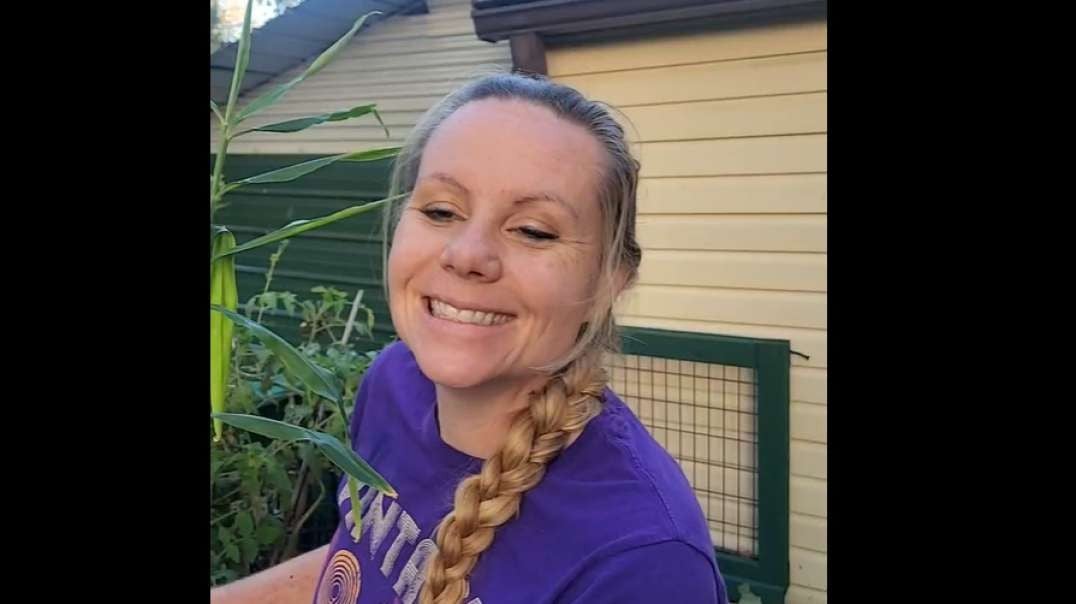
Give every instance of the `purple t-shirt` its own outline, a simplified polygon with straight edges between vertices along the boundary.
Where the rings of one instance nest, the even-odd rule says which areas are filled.
[[[470,593],[464,604],[625,603],[661,602],[723,604],[728,601],[702,510],[678,464],[650,435],[618,397],[606,389],[601,414],[591,420],[580,437],[554,460],[537,486],[524,494],[519,515],[497,529],[492,544],[480,557],[470,576]],[[424,576],[424,563],[437,548],[432,537],[438,523],[451,510],[455,487],[462,478],[479,471],[482,461],[453,449],[440,438],[436,414],[434,385],[420,370],[410,350],[400,342],[385,349],[366,373],[358,394],[350,432],[356,451],[392,484],[399,496],[395,501],[362,484],[358,492],[363,512],[360,539],[354,542],[350,500],[345,480],[340,482],[337,499],[341,518],[315,593],[314,604],[411,604],[416,601]]]

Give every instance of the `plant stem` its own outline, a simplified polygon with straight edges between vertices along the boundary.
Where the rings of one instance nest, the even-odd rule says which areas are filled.
[[[324,484],[319,484],[320,488],[319,495],[312,504],[308,507],[303,515],[298,521],[288,539],[287,544],[281,555],[280,560],[276,561],[279,563],[289,559],[295,554],[298,544],[300,533],[303,526],[309,518],[318,508],[326,493]]]
[[[276,253],[270,255],[269,261],[270,263],[266,275],[265,283],[263,288],[262,295],[264,296],[268,291],[273,278],[276,266],[279,261],[282,254],[287,245],[288,240],[284,240],[279,245]],[[259,304],[259,312],[256,320],[260,325],[265,308],[264,304]]]
[[[222,197],[224,184],[221,178],[223,170],[225,157],[231,137],[231,128],[233,124],[233,115],[236,109],[238,95],[242,77],[238,69],[233,69],[232,78],[227,106],[226,106],[224,123],[221,128],[221,140],[217,156],[215,161],[211,192],[211,218]]]
[[[233,103],[230,99],[227,109],[226,122],[220,129],[221,139],[216,158],[215,159],[211,185],[211,219],[221,200],[223,187],[222,176],[228,145],[230,141],[230,122],[233,105]]]
[[[357,290],[357,293],[352,304],[344,332],[340,340],[340,344],[346,344],[350,336],[357,314],[363,294],[363,290]]]

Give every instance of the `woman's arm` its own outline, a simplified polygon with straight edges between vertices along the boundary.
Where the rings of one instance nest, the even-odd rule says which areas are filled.
[[[211,604],[234,604],[256,602],[260,604],[309,604],[313,601],[316,584],[329,549],[329,544],[240,580],[211,590]]]

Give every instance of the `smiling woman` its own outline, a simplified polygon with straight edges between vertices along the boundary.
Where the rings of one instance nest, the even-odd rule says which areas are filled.
[[[465,389],[480,385],[491,398],[508,398],[525,407],[527,392],[538,390],[546,376],[534,369],[552,365],[572,347],[594,299],[600,271],[601,217],[596,180],[604,168],[604,150],[584,127],[562,119],[546,107],[516,100],[485,99],[467,104],[444,121],[430,139],[422,159],[414,192],[400,215],[389,263],[390,308],[396,329],[435,384],[464,391],[439,393],[468,409],[478,397]],[[500,443],[482,443],[477,453],[489,455]],[[498,315],[497,324],[477,324],[473,311],[478,311],[483,321]],[[442,410],[442,427],[456,414]],[[508,406],[500,415],[509,416],[517,410]]]
[[[387,282],[392,320],[401,341],[387,348],[367,372],[356,402],[350,442],[399,492],[395,502],[364,486],[356,495],[367,512],[360,527],[351,523],[352,496],[342,482],[338,497],[341,523],[328,547],[215,594],[215,601],[338,602],[354,603],[639,602],[725,603],[727,596],[703,513],[680,466],[653,438],[606,383],[602,355],[615,350],[618,339],[612,311],[614,301],[636,278],[641,256],[634,232],[638,164],[629,153],[622,129],[602,105],[565,86],[539,78],[499,74],[469,83],[432,108],[415,128],[397,160],[391,192],[407,194],[387,214]]]

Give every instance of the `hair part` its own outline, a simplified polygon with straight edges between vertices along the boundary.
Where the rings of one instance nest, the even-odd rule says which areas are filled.
[[[547,366],[534,369],[549,373],[549,379],[512,421],[506,441],[500,450],[484,462],[480,473],[463,479],[456,489],[454,507],[439,524],[436,535],[437,550],[426,565],[426,579],[419,597],[422,604],[459,604],[469,593],[468,577],[482,552],[491,545],[495,529],[518,514],[522,494],[539,483],[549,462],[580,435],[588,422],[600,412],[602,392],[608,380],[602,367],[604,353],[619,350],[619,334],[611,311],[619,294],[636,280],[642,252],[635,238],[636,199],[639,165],[631,153],[622,127],[612,116],[608,105],[587,99],[576,90],[540,76],[500,73],[477,78],[451,93],[427,111],[409,135],[395,162],[390,184],[389,196],[401,196],[385,211],[383,260],[387,275],[387,259],[393,235],[408,196],[415,186],[424,150],[436,129],[458,109],[470,102],[486,99],[525,101],[549,109],[560,118],[583,127],[601,144],[607,160],[600,175],[597,195],[601,211],[600,269],[594,283],[594,293],[586,319],[572,348]]]

